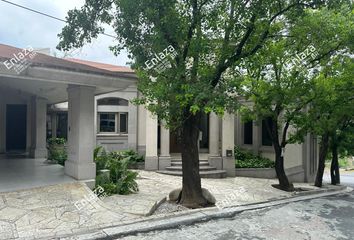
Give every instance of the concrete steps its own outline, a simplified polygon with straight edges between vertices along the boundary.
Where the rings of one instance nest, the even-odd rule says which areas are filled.
[[[211,171],[201,171],[199,172],[201,177],[204,178],[226,178],[226,171],[222,170],[215,170]],[[166,171],[156,171],[159,173],[169,175],[178,176],[182,176],[182,171],[170,171],[164,170]]]
[[[199,172],[201,177],[204,178],[225,178],[226,176],[226,171],[224,170],[218,170],[214,167],[210,166],[209,163],[207,159],[200,159],[199,164]],[[182,176],[182,160],[178,158],[173,158],[171,161],[171,166],[166,168],[165,170],[158,171],[158,173],[169,175],[178,176]]]

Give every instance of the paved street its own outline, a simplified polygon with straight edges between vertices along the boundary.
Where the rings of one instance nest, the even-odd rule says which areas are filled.
[[[206,239],[210,240],[237,239],[319,239],[323,240],[336,239],[354,239],[354,192],[348,194],[344,194],[288,204],[259,210],[245,212],[236,216],[232,219],[223,219],[206,222],[187,227],[185,226],[175,229],[147,233],[136,236],[126,236],[123,240],[152,239],[160,240],[169,239]],[[342,183],[354,187],[354,173],[342,175]]]

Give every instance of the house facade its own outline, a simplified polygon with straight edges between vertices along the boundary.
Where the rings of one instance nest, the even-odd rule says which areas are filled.
[[[145,169],[169,174],[178,175],[179,163],[181,149],[179,135],[164,127],[158,119],[141,106],[134,105],[129,101],[140,95],[136,86],[137,79],[133,71],[129,68],[74,59],[60,59],[38,53],[33,59],[28,60],[29,64],[20,74],[8,69],[2,63],[0,67],[0,154],[16,152],[23,152],[34,158],[46,158],[46,139],[50,137],[64,137],[68,139],[68,159],[65,165],[65,173],[79,180],[92,182],[95,175],[95,167],[92,157],[92,151],[96,145],[102,145],[109,151],[132,149],[145,156]],[[212,113],[202,117],[199,146],[204,172],[215,177],[236,176],[233,153],[235,145],[274,160],[274,151],[262,123],[250,122],[244,123],[238,114],[225,114],[222,118]],[[293,181],[304,182],[312,181],[315,175],[317,159],[317,148],[316,139],[309,134],[302,144],[289,144],[284,152],[286,160],[285,165],[287,173]],[[0,58],[2,62],[7,61],[13,57],[13,53],[22,50],[4,45],[0,45]]]

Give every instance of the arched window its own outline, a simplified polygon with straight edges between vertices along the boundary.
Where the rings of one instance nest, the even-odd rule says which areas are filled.
[[[118,106],[128,106],[129,102],[127,100],[120,98],[111,97],[107,98],[100,99],[97,101],[97,105],[101,105]]]

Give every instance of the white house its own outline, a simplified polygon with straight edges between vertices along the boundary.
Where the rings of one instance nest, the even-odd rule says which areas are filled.
[[[69,156],[65,166],[65,173],[79,180],[92,181],[95,175],[95,167],[92,156],[93,147],[100,144],[110,151],[133,149],[145,155],[145,169],[176,175],[181,175],[179,137],[162,126],[160,122],[141,106],[135,106],[130,101],[139,95],[136,86],[137,77],[130,68],[74,59],[60,59],[38,53],[33,58],[27,57],[28,66],[22,71],[18,73],[4,64],[0,64],[0,154],[22,151],[32,157],[46,157],[46,137],[68,137]],[[232,153],[235,144],[274,160],[274,152],[266,132],[262,126],[253,122],[243,123],[238,115],[226,114],[222,119],[214,114],[204,115],[200,128],[201,132],[199,145],[201,156],[201,176],[206,177],[216,177],[235,176],[235,166]],[[315,138],[309,135],[303,144],[287,146],[285,153],[287,173],[293,181],[313,181],[316,169],[317,150]],[[0,44],[0,62],[9,61],[20,49]]]

